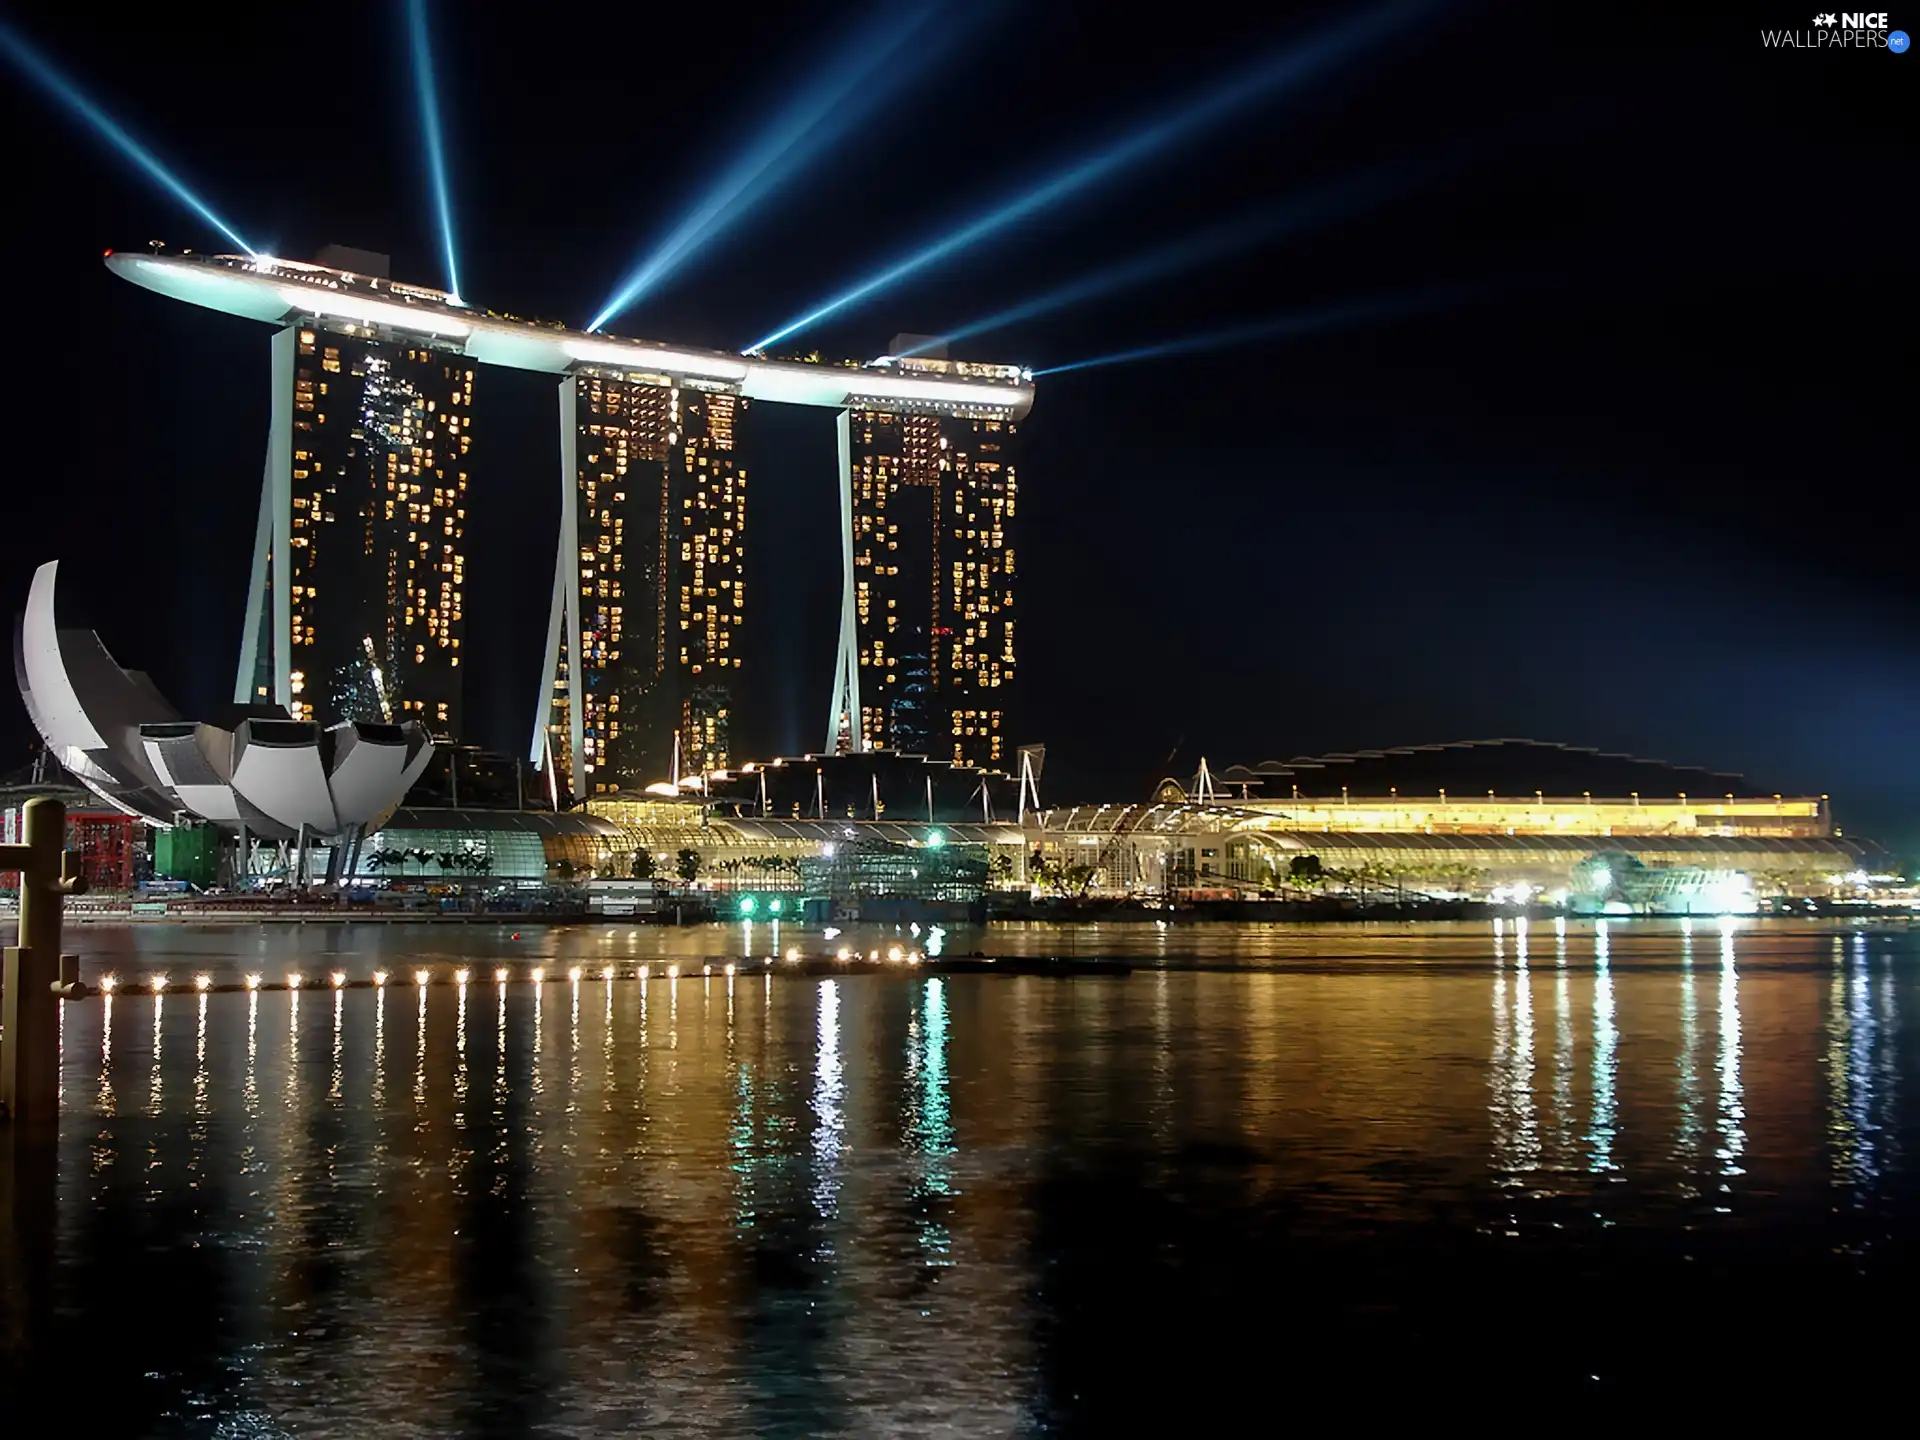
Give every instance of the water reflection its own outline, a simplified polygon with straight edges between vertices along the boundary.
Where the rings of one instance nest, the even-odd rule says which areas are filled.
[[[342,989],[337,984],[332,991],[332,1015],[329,1078],[326,1100],[329,1108],[337,1110],[341,1101],[344,1081],[344,1036],[343,1032],[344,996]]]
[[[536,968],[532,973],[533,1021],[529,1065],[529,1083],[533,1096],[537,1099],[543,1094],[543,1024],[544,978],[542,970]]]
[[[102,996],[101,1045],[101,1062],[96,1107],[102,1115],[113,1115],[116,1107],[112,1079],[113,1019],[115,998],[110,990]]]
[[[1896,1156],[1896,1113],[1900,1080],[1895,1042],[1897,1015],[1893,972],[1890,964],[1876,983],[1868,935],[1857,932],[1846,938],[1834,937],[1827,1002],[1825,1065],[1828,1096],[1827,1142],[1834,1183],[1849,1189],[1856,1204],[1863,1202],[1887,1173]]]
[[[159,1115],[162,1110],[163,1070],[163,1018],[164,994],[157,989],[152,996],[151,1078],[150,1085],[149,1114]]]
[[[194,1109],[196,1116],[205,1117],[209,1100],[207,1062],[207,1024],[209,996],[203,992],[198,997],[196,1032],[194,1092]]]
[[[817,1022],[817,1045],[811,1108],[815,1121],[812,1140],[814,1164],[812,1193],[815,1207],[822,1219],[832,1219],[836,1213],[840,1179],[839,1162],[844,1122],[839,1010],[840,982],[828,978],[818,983]]]
[[[465,1199],[467,1179],[473,1160],[473,1147],[469,1138],[469,1083],[468,1034],[469,972],[464,968],[456,973],[455,1059],[452,1090],[452,1106],[453,1149],[449,1162],[455,1197]]]
[[[1616,1088],[1618,1077],[1618,1032],[1615,1019],[1614,985],[1610,956],[1611,935],[1605,920],[1595,924],[1595,968],[1592,1009],[1593,1021],[1593,1050],[1591,1084],[1591,1121],[1588,1132],[1590,1171],[1605,1172],[1615,1169],[1613,1154],[1617,1123]]]
[[[372,1074],[372,1100],[375,1107],[380,1108],[384,1106],[386,1096],[385,1081],[386,1066],[385,1013],[388,993],[384,984],[376,985],[374,1000],[375,1012]]]
[[[1877,1068],[1874,1062],[1877,1021],[1869,991],[1868,958],[1864,935],[1854,935],[1848,982],[1849,1045],[1848,1074],[1854,1133],[1860,1137],[1855,1167],[1864,1180],[1873,1180],[1880,1174],[1879,1153],[1880,1128],[1876,1111]]]
[[[1458,1376],[1504,1316],[1516,1383],[1609,1364],[1637,1311],[1685,1314],[1690,1348],[1793,1319],[1824,1273],[1738,1270],[1776,1232],[1845,1263],[1847,1283],[1904,1251],[1920,1227],[1897,1129],[1917,1073],[1901,1061],[1902,1022],[1920,975],[1920,937],[1888,930],[1831,938],[1764,926],[1554,925],[1504,922],[1492,947],[1485,925],[1414,939],[1355,929],[1318,963],[1265,974],[1138,973],[1123,981],[914,975],[809,979],[793,974],[603,980],[598,959],[566,992],[526,980],[420,986],[388,1037],[386,989],[334,990],[325,1009],[299,992],[197,995],[190,1023],[179,994],[126,993],[67,1011],[65,1162],[51,1300],[0,1339],[37,1367],[85,1351],[104,1433],[588,1433],[1118,1433],[1161,1414],[1135,1401],[1211,1384],[1238,1400],[1292,1372],[1319,1378],[1362,1366]],[[1748,1273],[1715,1326],[1694,1280],[1711,1263],[1717,1283]],[[1551,1295],[1590,1292],[1596,1254],[1605,1256],[1608,1296],[1569,1308]],[[547,1035],[542,1015],[565,992],[570,1010]],[[1244,1337],[1222,1315],[1260,1315]]]
[[[1898,1068],[1895,1043],[1896,1021],[1896,1002],[1893,978],[1890,967],[1881,972],[1879,987],[1879,1007],[1876,1019],[1877,1080],[1880,1105],[1877,1123],[1885,1138],[1883,1163],[1891,1166],[1898,1158],[1900,1129],[1897,1122],[1899,1109]],[[1863,989],[1868,983],[1868,977],[1863,973],[1861,979]]]
[[[1521,1184],[1520,1176],[1537,1168],[1541,1158],[1534,1090],[1535,1045],[1531,980],[1526,968],[1524,931],[1516,930],[1516,967],[1510,974],[1497,966],[1494,972],[1493,1022],[1494,1056],[1489,1078],[1494,1090],[1493,1112],[1496,1142],[1496,1167],[1505,1175],[1505,1183]]]
[[[578,1113],[579,1097],[582,1087],[581,1078],[580,1013],[582,972],[577,968],[570,972],[570,1013],[568,1033],[567,1105],[566,1111],[570,1116]]]
[[[916,1035],[911,1036],[909,1077],[914,1095],[909,1132],[922,1160],[914,1194],[915,1208],[924,1216],[919,1236],[929,1264],[947,1264],[952,1238],[946,1224],[946,1207],[951,1195],[951,1160],[953,1145],[947,1065],[948,1027],[946,983],[936,976],[923,983],[921,1007],[915,1018]]]
[[[1681,945],[1680,996],[1680,1041],[1677,1060],[1678,1110],[1675,1139],[1675,1156],[1683,1177],[1691,1176],[1697,1168],[1704,1135],[1704,1097],[1699,1068],[1700,1035],[1699,1006],[1693,960],[1693,940],[1690,921],[1683,924]],[[1699,1192],[1683,1178],[1682,1189],[1691,1195]]]
[[[205,1150],[209,1132],[210,1090],[207,1062],[207,1036],[209,995],[202,989],[197,998],[196,1030],[192,1117],[188,1127],[190,1142],[187,1164],[191,1188],[197,1191],[201,1188],[205,1171]]]
[[[416,1112],[423,1112],[418,1124],[423,1130],[427,1122],[424,1117],[427,1094],[427,1025],[429,990],[427,984],[423,982],[416,985],[417,999],[417,1016],[414,1055],[414,1078],[413,1099]]]
[[[1719,1083],[1719,1147],[1717,1151],[1723,1191],[1731,1189],[1726,1180],[1744,1173],[1739,1166],[1746,1145],[1745,1126],[1746,1117],[1741,1076],[1741,1032],[1739,984],[1734,947],[1734,921],[1722,921],[1719,999],[1719,1054],[1717,1068]]]
[[[257,1060],[258,1056],[258,1016],[259,996],[257,990],[249,990],[247,1004],[247,1030],[244,1093],[249,1113],[257,1111],[258,1101]]]

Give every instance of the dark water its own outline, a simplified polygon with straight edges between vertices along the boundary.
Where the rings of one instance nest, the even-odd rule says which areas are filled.
[[[1468,1414],[1487,1426],[1721,1418],[1811,1398],[1838,1415],[1901,1389],[1919,1301],[1915,937],[1909,929],[1747,924],[1397,928],[997,930],[965,948],[1211,956],[1209,973],[1140,969],[1127,979],[692,976],[601,982],[599,965],[762,948],[736,931],[195,930],[83,929],[89,972],[173,976],[163,996],[133,990],[65,1010],[65,1122],[53,1155],[13,1154],[0,1193],[0,1374],[16,1408],[30,1377],[49,1377],[79,1433],[266,1435],[1017,1435],[1353,1428],[1387,1413]],[[194,994],[192,974],[282,973],[295,965],[311,977],[301,993]],[[325,988],[333,966],[395,972],[388,990]],[[467,986],[411,984],[414,963],[445,974],[463,958],[475,966]],[[526,983],[535,962],[581,982]]]

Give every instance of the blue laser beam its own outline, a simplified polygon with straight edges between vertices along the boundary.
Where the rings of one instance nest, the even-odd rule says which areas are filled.
[[[450,188],[435,80],[425,0],[408,0],[408,29],[416,90],[420,108],[422,130],[447,272],[448,292],[457,303],[461,301]]]
[[[1169,115],[1138,130],[1100,154],[1067,166],[992,210],[861,281],[745,348],[750,352],[761,352],[830,316],[900,282],[1046,208],[1113,177],[1200,130],[1225,119],[1275,91],[1307,83],[1339,61],[1381,38],[1431,6],[1431,0],[1402,1],[1375,9],[1354,20],[1327,29],[1256,64],[1225,83],[1213,87]]]
[[[908,43],[937,12],[932,4],[917,4],[886,10],[884,20],[860,27],[860,43],[841,61],[769,120],[746,148],[622,282],[587,328],[594,332],[640,301],[836,144],[908,83],[943,47],[929,45],[907,52]]]
[[[1276,339],[1290,339],[1321,332],[1389,320],[1462,301],[1471,293],[1464,287],[1452,286],[1409,292],[1223,327],[1189,336],[1035,370],[1035,378],[1095,368],[1236,347]]]
[[[249,256],[258,253],[167,166],[94,103],[10,27],[0,24],[0,45],[35,82],[87,122],[126,157]]]
[[[1319,225],[1337,222],[1371,205],[1384,203],[1405,190],[1392,173],[1383,172],[1329,186],[1137,255],[929,339],[901,353],[908,356],[1044,315],[1089,300],[1194,268]]]

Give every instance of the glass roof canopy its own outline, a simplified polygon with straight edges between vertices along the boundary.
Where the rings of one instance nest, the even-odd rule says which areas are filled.
[[[1428,833],[1421,831],[1350,831],[1294,830],[1276,826],[1272,814],[1229,806],[1161,804],[1082,806],[1048,812],[1043,821],[1046,832],[1059,834],[1167,836],[1186,834],[1212,834],[1264,842],[1276,848],[1303,851],[1424,851],[1436,853],[1594,852],[1723,856],[1734,853],[1851,861],[1885,853],[1874,842],[1834,837],[1789,837],[1758,835],[1646,835],[1612,836],[1578,833]]]

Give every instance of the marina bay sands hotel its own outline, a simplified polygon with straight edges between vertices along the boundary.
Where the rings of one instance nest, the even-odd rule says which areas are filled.
[[[475,366],[493,364],[557,377],[560,534],[531,753],[559,789],[581,800],[635,792],[672,776],[709,773],[736,763],[729,731],[743,692],[742,630],[755,607],[779,600],[756,593],[743,436],[756,401],[822,407],[836,411],[842,586],[837,657],[821,711],[826,751],[892,749],[1003,770],[1015,754],[1006,701],[1016,674],[1016,430],[1033,402],[1032,376],[1016,367],[951,361],[936,353],[843,366],[707,351],[583,332],[472,308],[446,293],[390,280],[384,257],[333,246],[311,264],[264,257],[109,253],[113,273],[163,295],[273,325],[271,422],[234,693],[236,703],[279,703],[297,718],[417,720],[435,735],[460,738],[462,667],[473,651],[465,620],[470,453],[476,441]]]

